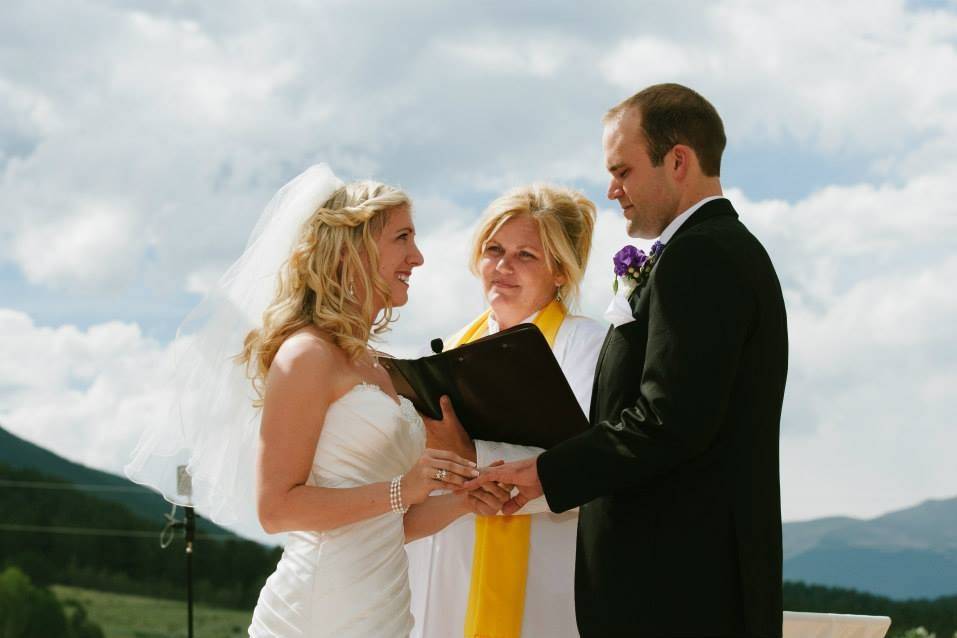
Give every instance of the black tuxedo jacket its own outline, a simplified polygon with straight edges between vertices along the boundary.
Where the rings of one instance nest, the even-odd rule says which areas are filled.
[[[788,354],[786,318],[780,285],[768,254],[739,220],[729,201],[721,199],[706,203],[687,220],[666,245],[644,288],[631,298],[636,321],[611,329],[598,362],[588,431],[548,450],[538,458],[538,471],[549,506],[558,513],[580,505],[576,576],[576,608],[579,630],[584,638],[724,636],[780,637],[782,629],[782,550],[779,474],[779,430]]]

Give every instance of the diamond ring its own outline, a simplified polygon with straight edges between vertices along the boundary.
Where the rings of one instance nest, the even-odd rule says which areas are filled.
[[[447,470],[443,469],[438,469],[440,470],[437,470],[435,475],[435,479],[441,481],[445,481],[448,475]]]

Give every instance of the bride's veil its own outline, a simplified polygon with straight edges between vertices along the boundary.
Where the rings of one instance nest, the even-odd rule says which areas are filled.
[[[252,406],[256,395],[244,367],[235,360],[249,331],[260,326],[262,314],[274,295],[279,268],[289,256],[299,230],[312,213],[343,184],[326,164],[318,164],[310,167],[279,190],[267,206],[256,225],[241,257],[232,265],[179,327],[174,344],[174,395],[168,420],[145,431],[123,472],[132,480],[157,490],[171,503],[196,506],[198,512],[220,524],[261,531],[255,511],[255,476],[260,410]],[[186,466],[191,483],[191,497],[177,483],[177,466]]]

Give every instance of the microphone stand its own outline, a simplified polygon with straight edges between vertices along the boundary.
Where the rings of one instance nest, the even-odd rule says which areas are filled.
[[[193,552],[193,544],[195,537],[195,516],[193,507],[185,507],[185,532],[186,544],[185,548],[186,558],[187,590],[188,638],[194,638],[193,629],[194,625],[193,614],[193,576],[192,572]]]

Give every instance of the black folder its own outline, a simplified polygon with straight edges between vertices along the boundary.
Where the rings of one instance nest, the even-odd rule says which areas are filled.
[[[440,396],[449,395],[461,422],[472,438],[548,448],[585,430],[588,422],[542,333],[534,324],[520,324],[509,329],[441,353],[416,359],[379,358],[380,364],[389,372],[396,391],[410,399],[420,413],[436,419],[441,419]]]

